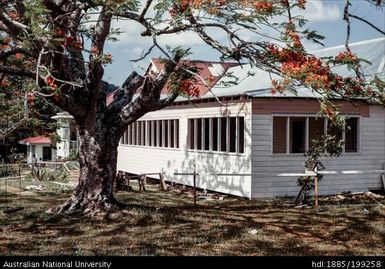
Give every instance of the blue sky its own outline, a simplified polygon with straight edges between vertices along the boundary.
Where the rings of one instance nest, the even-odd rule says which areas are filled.
[[[130,61],[139,57],[143,51],[149,48],[152,43],[151,38],[144,38],[140,36],[140,32],[144,29],[140,25],[134,22],[126,21],[117,21],[112,25],[119,28],[123,32],[119,37],[119,41],[107,44],[104,51],[112,53],[114,59],[112,64],[107,66],[105,72],[104,79],[112,84],[120,85],[133,70],[143,74],[143,69],[147,66],[151,57],[158,57],[162,55],[160,51],[156,50],[148,57],[140,62],[135,63]],[[307,9],[300,14],[310,21],[305,27],[316,31],[325,37],[324,43],[326,47],[343,44],[346,37],[346,23],[342,20],[344,4],[344,0],[308,0]],[[202,42],[197,35],[191,32],[187,32],[182,34],[164,36],[159,38],[159,43],[163,45],[190,47],[193,53],[191,58],[205,60],[218,60],[220,55],[214,50]],[[352,0],[351,13],[362,17],[371,22],[381,29],[385,30],[385,10],[372,6],[365,0]],[[381,37],[381,34],[358,20],[352,19],[351,43],[352,42]],[[305,42],[305,46],[311,50],[321,47],[313,43]],[[213,33],[213,35],[220,37],[220,33]],[[253,38],[246,35],[245,38]]]

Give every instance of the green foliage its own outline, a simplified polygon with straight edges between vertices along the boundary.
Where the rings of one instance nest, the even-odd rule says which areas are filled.
[[[328,135],[323,135],[311,141],[311,146],[309,150],[304,154],[307,159],[305,162],[305,168],[310,171],[319,171],[325,169],[325,167],[321,160],[323,158],[327,158],[338,157],[341,153],[343,148],[344,142],[343,140],[338,140],[336,136],[326,134]]]
[[[69,155],[68,158],[69,161],[79,161],[79,151],[77,150],[71,150]]]
[[[69,177],[68,173],[62,165],[52,168],[47,167],[43,167],[37,166],[39,167],[34,168],[28,176],[28,178],[34,178],[40,181],[59,181],[64,182],[68,181]]]
[[[317,172],[325,169],[325,165],[324,165],[322,160],[327,158],[338,157],[342,152],[345,141],[341,140],[338,140],[336,136],[326,134],[316,138],[311,141],[311,145],[309,149],[304,155],[307,158],[305,162],[305,170],[310,171]],[[311,202],[312,197],[311,193],[314,189],[314,177],[306,176],[302,176],[297,179],[299,185],[303,190],[301,200],[302,198],[302,203],[307,203]],[[317,174],[317,180],[319,181],[322,179],[323,175]],[[343,128],[345,124],[335,126],[339,128]]]
[[[43,98],[39,96],[34,97],[33,101],[27,103],[25,99],[26,94],[31,90],[31,85],[32,83],[25,79],[21,79],[17,77],[5,76],[2,81],[7,82],[7,86],[0,86],[0,129],[4,130],[16,126],[12,133],[5,135],[9,143],[17,143],[16,139],[21,139],[29,136],[40,135],[49,135],[55,132],[58,127],[58,123],[50,118],[56,114],[59,110]]]
[[[11,167],[7,165],[8,166],[0,166],[0,178],[5,177],[15,176],[18,175],[18,170],[17,168],[13,166]]]
[[[43,3],[43,0],[28,0],[24,1],[24,3],[26,11],[24,15],[30,22],[30,26],[32,34],[30,37],[32,40],[36,37],[49,36],[50,32],[46,27],[42,27],[42,25],[46,25],[50,22],[47,15],[51,12],[47,9],[46,9]],[[31,48],[33,46],[31,42],[32,41],[25,40],[24,43],[26,44],[30,44]]]
[[[307,29],[302,32],[302,33],[307,40],[309,40],[313,41],[313,42],[321,45],[324,46],[324,45],[321,41],[325,39],[325,37],[318,34],[316,31]]]

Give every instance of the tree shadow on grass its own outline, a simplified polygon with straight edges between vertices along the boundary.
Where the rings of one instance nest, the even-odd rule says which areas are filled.
[[[375,228],[383,222],[383,214],[374,214],[364,215],[361,208],[349,208],[345,210],[326,209],[321,211],[311,209],[301,210],[290,208],[287,201],[248,201],[232,199],[221,201],[200,201],[195,208],[190,197],[174,196],[168,192],[153,192],[146,193],[132,193],[131,197],[125,194],[121,196],[126,204],[123,210],[94,217],[85,217],[81,215],[57,215],[44,213],[46,209],[67,199],[66,195],[46,195],[26,197],[19,200],[12,199],[11,204],[21,203],[27,209],[7,216],[1,215],[0,222],[4,236],[0,243],[0,249],[10,249],[13,254],[39,253],[46,254],[60,254],[55,251],[65,254],[128,255],[363,255],[383,253],[385,242],[385,229]],[[32,238],[37,241],[33,244],[26,241]]]

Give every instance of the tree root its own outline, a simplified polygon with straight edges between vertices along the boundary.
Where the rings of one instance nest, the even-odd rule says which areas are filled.
[[[60,205],[51,209],[47,212],[57,214],[73,214],[78,213],[84,215],[94,215],[98,213],[115,212],[121,210],[125,205],[121,203],[113,197],[113,196],[109,198],[98,195],[97,197],[89,197],[85,198],[81,196],[74,195],[61,205]]]

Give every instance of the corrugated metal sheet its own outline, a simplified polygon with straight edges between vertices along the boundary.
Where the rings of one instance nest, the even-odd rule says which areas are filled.
[[[199,73],[202,77],[206,79],[213,75],[215,79],[210,82],[215,84],[210,90],[204,85],[199,85],[201,95],[201,99],[217,97],[246,95],[255,98],[318,98],[322,96],[305,87],[296,89],[296,92],[290,92],[271,94],[271,79],[280,79],[280,77],[260,69],[247,64],[239,65],[232,63],[220,63],[199,61],[195,61],[201,69]],[[350,44],[351,50],[361,58],[368,60],[372,64],[363,63],[363,71],[368,76],[372,76],[377,75],[385,79],[385,38],[379,38]],[[342,45],[309,52],[319,57],[337,56],[339,52],[345,51],[344,45]],[[343,76],[353,76],[355,75],[344,66],[334,67],[333,71]],[[154,59],[151,61],[155,65],[157,70],[161,70],[164,66]],[[113,93],[107,96],[107,104],[111,103],[113,99]],[[175,101],[186,101],[187,98],[179,96]],[[167,90],[163,90],[161,96],[167,98]],[[226,73],[221,79],[219,76],[224,70]],[[135,94],[134,99],[139,95]]]
[[[254,97],[269,97],[314,98],[321,96],[306,88],[297,89],[297,93],[288,92],[283,94],[276,94],[272,95],[270,92],[271,84],[271,79],[279,79],[279,76],[272,74],[260,69],[250,66],[252,65],[244,64],[246,65],[232,67],[228,69],[227,74],[238,79],[237,83],[230,86],[223,86],[235,80],[225,76],[206,94],[201,98],[211,98],[215,95],[219,97],[241,95],[245,94]],[[366,76],[371,76],[378,75],[385,78],[385,38],[379,38],[350,44],[351,51],[361,58],[368,60],[372,64],[363,63],[363,71]],[[311,52],[318,57],[336,56],[340,51],[345,51],[344,45],[322,49]],[[353,72],[347,69],[346,66],[333,67],[333,71],[343,76],[354,76]]]

